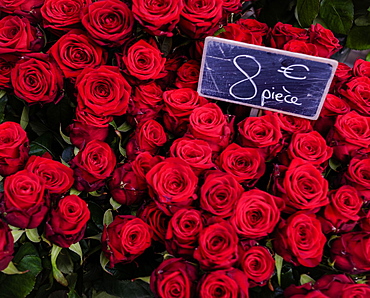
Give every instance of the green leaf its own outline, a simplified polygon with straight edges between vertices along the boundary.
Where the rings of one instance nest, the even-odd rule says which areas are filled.
[[[35,155],[40,156],[47,152],[53,155],[53,154],[50,148],[51,148],[54,138],[52,133],[51,132],[47,132],[42,135],[34,140],[30,145],[30,155]]]
[[[102,230],[104,226],[103,225],[104,210],[97,204],[95,202],[89,201],[88,203],[88,207],[90,211],[91,219],[96,226],[101,230]]]
[[[112,211],[113,210],[109,209],[104,213],[103,220],[103,224],[107,226],[111,223],[113,222],[113,216]]]
[[[83,255],[81,247],[79,242],[74,244],[73,244],[68,248],[79,256],[81,261],[80,262],[81,266],[83,262]]]
[[[29,121],[29,108],[28,106],[24,106],[21,116],[20,123],[21,127],[25,130],[27,128]]]
[[[283,258],[279,255],[275,253],[275,264],[277,273],[278,283],[280,287],[281,285],[281,274],[283,263]]]
[[[105,272],[109,273],[109,271],[107,271],[106,267],[109,262],[109,260],[105,255],[103,251],[102,251],[100,255],[100,264],[102,268]]]
[[[98,292],[95,290],[93,290],[92,297],[93,298],[119,298],[116,296],[114,296],[107,293],[103,291]]]
[[[319,12],[320,2],[320,0],[297,0],[297,6],[296,4],[295,14],[298,21],[301,26],[301,27],[306,28],[310,26],[313,22],[313,21],[317,16]]]
[[[61,271],[58,268],[56,262],[59,255],[62,249],[62,248],[54,244],[53,243],[51,254],[51,260],[53,277],[61,284],[65,286],[68,286],[68,283]]]
[[[357,50],[366,50],[370,48],[370,26],[360,26],[362,27],[357,26],[353,26],[349,33],[347,38],[346,47]]]
[[[365,60],[369,62],[370,60],[370,53],[368,53],[365,59]]]
[[[71,137],[66,136],[63,132],[61,126],[61,125],[60,123],[59,130],[60,134],[63,139],[67,144],[72,145],[70,138]]]
[[[0,90],[0,122],[1,124],[4,120],[5,116],[5,108],[8,101],[8,97],[5,91],[4,90]]]
[[[1,271],[4,273],[8,275],[21,274],[27,273],[28,271],[29,270],[23,271],[22,272],[18,270],[15,266],[13,262],[10,262],[7,266],[8,267]]]
[[[321,18],[325,21],[329,29],[337,33],[344,34],[348,34],[348,33],[352,26],[354,17],[354,6],[352,1],[346,0],[323,0],[321,3],[320,14]]]
[[[126,122],[123,123],[123,124],[116,128],[116,130],[120,131],[121,132],[127,132],[133,128]]]
[[[119,209],[122,205],[116,201],[112,198],[110,198],[110,203],[113,209],[114,210],[115,210]]]
[[[11,232],[13,236],[14,240],[14,243],[18,241],[21,236],[22,236],[25,231],[26,230],[12,230]]]
[[[37,228],[33,228],[35,229],[26,229],[26,234],[29,240],[35,243],[37,243],[41,241],[41,239],[38,233]]]
[[[70,195],[77,195],[77,197],[80,193],[81,195],[81,191],[74,189],[76,188],[71,188],[70,191]]]
[[[301,274],[300,279],[300,284],[302,285],[307,283],[311,283],[314,284],[315,282],[315,280],[308,275],[306,274]]]
[[[355,21],[354,21],[356,26],[369,26],[370,24],[370,15],[368,14],[364,15],[362,15],[355,19]]]

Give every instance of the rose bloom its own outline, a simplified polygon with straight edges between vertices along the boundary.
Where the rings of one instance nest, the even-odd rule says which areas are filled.
[[[183,1],[179,0],[168,0],[154,1],[132,0],[132,11],[136,20],[140,23],[149,34],[157,36],[161,36],[164,35],[169,37],[174,36],[172,32],[175,28],[180,19],[180,14],[183,8]]]
[[[14,240],[10,229],[8,225],[2,220],[0,220],[0,270],[4,270],[8,266],[10,262],[13,258],[14,248]]]
[[[362,115],[366,116],[370,116],[370,78],[365,76],[359,77],[354,77],[348,81],[343,84],[338,90],[340,94],[347,98],[349,105],[355,110]]]
[[[283,136],[283,138],[290,139],[291,135],[294,133],[300,132],[300,133],[304,132],[308,132],[313,130],[311,123],[311,121],[307,119],[296,117],[279,113],[276,113],[267,111],[266,114],[271,114],[273,113],[277,115],[280,128],[282,132]]]
[[[223,5],[222,7],[224,12],[229,13],[237,13],[241,11],[242,5],[240,0],[223,0]]]
[[[328,58],[341,49],[343,47],[339,44],[339,40],[336,38],[331,30],[325,28],[318,23],[310,26],[308,30],[310,41],[312,43],[315,45],[318,51],[318,56]]]
[[[349,296],[342,296],[344,286],[345,287],[355,284],[353,280],[348,276],[344,274],[329,274],[323,276],[317,280],[313,286],[310,283],[311,290],[318,290],[325,295],[327,296],[324,297],[340,297],[344,298],[347,297],[351,297]]]
[[[320,291],[318,290],[314,290],[313,287],[312,283],[309,282],[302,285],[298,286],[294,284],[292,284],[284,290],[284,297],[289,298],[303,298],[301,297],[310,298],[328,298],[328,296],[324,294]]]
[[[283,48],[284,50],[298,53],[301,53],[314,56],[318,56],[318,51],[316,46],[312,43],[306,42],[308,41],[298,40],[291,40],[283,46]]]
[[[171,258],[163,261],[152,273],[150,279],[150,288],[153,293],[158,297],[165,298],[170,298],[174,297],[181,298],[190,298],[195,297],[195,285],[198,278],[197,268],[192,264],[180,258]]]
[[[230,23],[222,28],[226,31],[224,31],[219,34],[219,37],[227,39],[232,40],[258,45],[262,45],[263,43],[262,36],[257,35],[246,29],[241,25],[239,24]]]
[[[370,78],[370,62],[361,59],[357,59],[354,64],[353,69],[353,74],[356,76],[360,77],[362,76]]]
[[[40,8],[43,4],[43,0],[29,0],[31,1],[23,0],[0,0],[0,10],[8,14],[15,14],[20,16],[25,17],[31,21],[35,22],[39,20],[40,16]]]
[[[291,24],[283,24],[282,22],[278,22],[272,29],[270,32],[269,36],[269,40],[271,47],[282,49],[287,42],[291,40],[299,40],[308,41],[309,36],[307,30],[305,29],[293,27]]]
[[[267,34],[269,30],[269,28],[267,24],[260,22],[254,19],[246,19],[240,18],[236,23],[242,26],[243,29],[246,29],[254,35],[256,39],[260,38],[260,37],[264,38]]]
[[[151,246],[151,241],[152,233],[149,226],[139,218],[131,215],[119,215],[114,218],[114,221],[107,226],[105,224],[102,236],[102,249],[105,255],[109,260],[112,268],[117,263],[127,263],[131,262],[140,255],[148,248]]]
[[[6,176],[13,174],[22,168],[26,162],[29,156],[29,141],[26,133],[18,123],[8,121],[0,124],[0,175]]]
[[[353,158],[350,162],[347,171],[344,175],[344,181],[349,185],[353,186],[358,192],[360,196],[364,199],[364,203],[367,203],[370,199],[370,158],[363,159]]]
[[[11,79],[11,72],[19,58],[17,55],[7,54],[3,54],[0,58],[0,88],[3,89],[10,89],[12,88]]]
[[[138,127],[137,138],[137,142],[139,147],[141,151],[146,151],[153,154],[157,151],[158,147],[163,146],[167,141],[167,136],[161,124],[154,120],[149,120],[144,123]]]
[[[323,254],[324,247],[326,243],[326,238],[322,232],[320,222],[315,215],[302,212],[297,212],[289,217],[286,221],[281,221],[276,231],[276,236],[273,245],[276,252],[283,257],[285,261],[292,263],[296,266],[301,265],[307,267],[316,267],[321,262]]]
[[[175,82],[175,86],[178,88],[190,88],[195,90],[197,88],[199,77],[200,69],[200,65],[199,61],[195,60],[190,60],[186,62],[177,70],[177,77]]]
[[[90,218],[90,212],[88,208],[87,203],[76,195],[70,195],[63,198],[59,201],[56,209],[52,209],[51,213],[45,227],[45,238],[61,247],[68,247],[73,244],[79,242],[83,238],[87,223]]]

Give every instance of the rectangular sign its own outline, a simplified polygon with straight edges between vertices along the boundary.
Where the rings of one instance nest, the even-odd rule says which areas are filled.
[[[205,97],[273,111],[313,120],[317,119],[328,91],[338,63],[334,60],[296,53],[214,37],[206,37],[198,86],[198,93]]]

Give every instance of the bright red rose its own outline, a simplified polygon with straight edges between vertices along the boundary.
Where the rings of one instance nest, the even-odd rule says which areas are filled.
[[[353,69],[353,73],[355,76],[362,77],[362,76],[370,78],[370,62],[361,59],[357,59],[354,64]]]
[[[336,93],[338,89],[340,89],[343,83],[346,81],[353,75],[352,68],[347,65],[343,63],[339,62],[330,88],[330,93]]]
[[[161,124],[154,120],[148,120],[139,127],[138,126],[137,138],[137,142],[139,147],[141,151],[146,151],[153,154],[157,151],[158,148],[164,145],[167,141],[167,136]]]
[[[195,60],[189,60],[180,67],[177,71],[177,77],[175,82],[175,86],[179,88],[190,88],[196,90],[198,84],[200,69],[200,65],[199,61]]]
[[[102,236],[102,249],[104,253],[109,260],[112,268],[117,263],[128,263],[133,261],[137,257],[142,254],[145,250],[151,246],[151,241],[152,233],[150,228],[144,221],[137,217],[129,215],[119,215],[114,218],[114,221],[107,226],[105,224]]]
[[[290,138],[293,133],[301,132],[308,132],[313,130],[311,123],[311,121],[307,119],[296,117],[279,113],[276,113],[281,131],[282,131],[283,137],[286,138],[290,139]],[[264,112],[267,114],[272,114],[273,112]]]
[[[106,180],[112,173],[116,165],[116,158],[113,151],[107,143],[96,140],[93,140],[86,145],[71,161],[71,167],[74,171],[75,185],[76,189],[82,191],[82,190],[91,192],[96,190],[103,186]]]
[[[199,39],[211,35],[219,29],[218,25],[222,18],[222,9],[223,1],[213,0],[207,0],[200,2],[197,0],[184,0],[184,7],[181,12],[181,16],[179,24],[179,28],[182,33],[193,39]]]
[[[58,203],[57,208],[52,210],[45,227],[45,237],[53,243],[61,247],[68,247],[73,244],[79,242],[83,238],[87,223],[90,218],[90,212],[88,208],[87,203],[76,195],[70,195],[61,199]]]
[[[148,152],[143,152],[136,156],[135,160],[132,163],[132,168],[135,173],[137,177],[144,181],[146,181],[146,175],[153,167],[155,165],[164,160],[165,158],[159,155],[155,156],[150,155]]]
[[[0,56],[0,88],[3,89],[10,89],[12,88],[11,83],[11,72],[19,58],[17,55],[7,54],[5,54]]]
[[[118,0],[105,0],[103,1],[99,1],[93,2],[82,9],[81,18],[82,23],[91,38],[98,44],[102,46],[117,47],[121,46],[131,37],[133,29],[134,19],[131,11],[125,3]]]
[[[169,37],[174,36],[172,32],[175,28],[180,19],[180,14],[183,8],[183,1],[179,0],[168,0],[154,1],[132,0],[132,9],[135,19],[143,26],[146,31],[152,35],[159,36],[165,35]]]
[[[328,58],[341,49],[343,47],[339,43],[339,41],[334,35],[332,31],[323,27],[321,24],[318,23],[314,25],[311,25],[308,30],[309,38],[310,42],[314,44],[318,51],[318,56]]]
[[[242,186],[238,182],[232,175],[219,171],[208,171],[205,176],[205,180],[201,187],[200,192],[200,207],[204,210],[216,216],[223,218],[227,218],[231,216],[234,210],[236,202],[238,201],[242,194],[244,190]]]
[[[171,258],[163,261],[152,273],[150,280],[150,286],[151,290],[157,297],[166,298],[190,298],[195,297],[195,285],[198,278],[197,268],[192,264],[180,258]]]
[[[364,203],[370,202],[370,158],[362,159],[353,158],[350,162],[347,171],[344,175],[344,178],[347,184],[353,186],[358,192],[360,196],[364,198]]]
[[[198,239],[199,245],[195,251],[193,257],[199,262],[201,269],[206,270],[228,269],[236,263],[238,259],[238,237],[231,225],[227,222],[222,220],[222,221],[211,224],[202,230]]]
[[[309,214],[301,212],[297,212],[289,217],[286,221],[281,221],[276,231],[276,236],[273,245],[276,252],[283,257],[285,261],[292,263],[296,266],[301,265],[307,267],[316,267],[321,262],[323,254],[324,247],[326,243],[326,238],[322,232],[320,222],[314,214]]]
[[[219,270],[208,273],[203,276],[199,283],[198,288],[199,298],[208,298],[219,297],[221,293],[222,297],[238,298],[236,297],[245,298],[249,298],[249,286],[246,275],[239,269],[232,268],[227,270]]]
[[[291,40],[297,40],[308,41],[309,38],[308,33],[306,29],[298,28],[294,27],[290,24],[284,24],[280,22],[278,22],[272,29],[270,32],[269,36],[269,40],[271,47],[282,49],[287,42]]]
[[[147,173],[146,177],[149,187],[149,193],[155,201],[160,209],[164,211],[168,215],[170,215],[180,208],[190,206],[197,197],[195,193],[198,181],[197,177],[192,170],[189,165],[179,158],[169,158],[157,164]]]
[[[85,34],[82,30],[74,29],[63,36],[50,48],[48,52],[55,60],[62,71],[65,77],[73,80],[86,68],[94,68],[106,63],[107,54],[104,49],[100,47],[88,37]]]
[[[360,77],[354,77],[348,81],[343,84],[338,91],[342,95],[346,97],[350,106],[355,110],[362,115],[366,116],[370,116],[370,78],[365,76]]]
[[[247,29],[245,29],[242,25],[238,24],[230,23],[223,27],[224,31],[220,33],[218,37],[243,42],[250,43],[248,44],[262,45],[263,41],[262,36],[255,34]]]
[[[6,176],[13,174],[22,168],[26,162],[29,156],[29,141],[26,133],[18,123],[8,121],[0,124],[0,175]]]
[[[246,19],[240,18],[236,23],[242,26],[243,29],[246,29],[250,31],[255,37],[257,39],[261,37],[263,38],[267,35],[269,28],[267,24],[263,23],[260,22],[254,19]]]
[[[301,53],[314,56],[318,56],[318,51],[316,46],[312,43],[310,43],[304,40],[290,40],[290,41],[286,43],[283,47],[284,50],[299,53]]]
[[[166,250],[171,254],[177,257],[182,257],[186,259],[192,259],[194,251],[198,244],[198,238],[200,233],[204,228],[202,215],[201,212],[195,209],[181,209],[176,212],[175,213],[169,222],[166,234]]]
[[[218,163],[221,169],[226,172],[230,174],[240,183],[245,183],[248,187],[252,187],[263,175],[266,167],[264,159],[261,155],[257,149],[240,147],[238,144],[232,143],[219,155]]]
[[[14,240],[10,229],[6,223],[4,221],[0,220],[0,270],[4,270],[8,266],[10,262],[13,258],[14,248]]]
[[[13,175],[6,177],[4,184],[4,193],[2,211],[6,213],[5,220],[12,225],[24,229],[30,229],[37,228],[44,219],[48,211],[48,200],[45,194],[45,186],[42,178],[35,174],[31,173],[26,170],[22,170]]]
[[[57,102],[62,98],[64,81],[63,75],[55,62],[50,59],[48,55],[42,54],[35,55],[30,54],[30,56],[20,59],[11,72],[11,83],[12,83],[15,95],[22,99],[29,104]]]

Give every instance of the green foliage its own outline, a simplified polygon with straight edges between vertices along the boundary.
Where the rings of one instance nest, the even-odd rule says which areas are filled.
[[[295,14],[298,21],[301,26],[301,27],[306,28],[310,26],[313,22],[313,21],[317,16],[319,12],[320,4],[320,0],[297,0],[297,6],[296,4]]]
[[[360,50],[365,50],[370,48],[370,26],[353,26],[348,35],[346,46],[353,49]]]
[[[348,33],[351,28],[353,22],[354,16],[354,6],[352,1],[344,0],[323,0],[321,3],[320,14],[321,18],[322,18],[329,29],[336,33],[344,34],[348,34]]]

